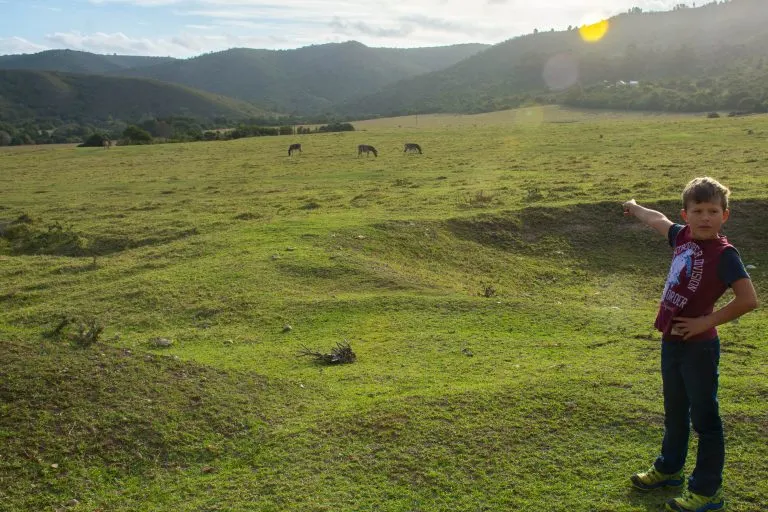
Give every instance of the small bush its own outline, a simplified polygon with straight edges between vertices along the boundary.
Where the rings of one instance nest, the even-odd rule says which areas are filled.
[[[123,134],[124,144],[130,145],[141,144],[149,144],[153,141],[152,135],[148,132],[134,125],[130,125],[124,130]]]
[[[77,147],[103,147],[105,141],[111,140],[106,135],[99,133],[95,133],[91,135],[81,144]]]
[[[489,284],[485,284],[484,286],[483,284],[483,290],[478,294],[484,297],[489,298],[496,296],[497,292],[497,291],[493,285]]]
[[[482,208],[488,206],[495,198],[494,194],[490,194],[480,191],[473,195],[471,194],[460,194],[457,201],[458,205],[465,208]]]
[[[8,223],[0,223],[0,238],[7,240],[12,248],[13,253],[26,255],[39,254],[45,254],[67,256],[86,256],[86,241],[69,226],[65,226],[57,222],[50,225],[44,230],[34,227],[34,221],[26,214],[22,214],[16,219]]]
[[[31,217],[27,214],[26,213],[22,213],[14,222],[18,224],[29,224],[33,223],[33,221]]]
[[[482,207],[487,205],[492,202],[494,198],[494,194],[488,194],[481,190],[474,195],[470,200],[470,205],[476,207]]]
[[[81,348],[87,348],[96,343],[103,332],[105,326],[93,317],[83,317],[63,315],[52,330],[46,333],[45,337],[58,341],[68,341],[74,346]]]
[[[244,212],[239,214],[234,217],[237,220],[249,220],[258,219],[262,216],[260,214],[249,212]]]
[[[46,230],[36,230],[28,224],[17,223],[13,224],[2,233],[2,237],[8,239],[11,243],[14,253],[27,255],[34,254],[43,254],[78,257],[87,255],[86,240],[73,230],[71,226],[65,226],[57,222],[47,226]]]
[[[331,123],[331,124],[320,126],[318,129],[319,132],[333,132],[356,131],[353,125],[349,123]]]
[[[534,187],[535,188],[531,188],[527,189],[526,201],[537,201],[542,200],[544,196],[543,195],[538,188]]]
[[[83,348],[86,348],[97,342],[105,327],[95,318],[91,318],[78,322],[77,331],[70,337],[70,341],[76,346]]]

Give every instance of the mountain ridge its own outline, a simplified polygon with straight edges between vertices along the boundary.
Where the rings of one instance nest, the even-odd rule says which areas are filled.
[[[188,59],[166,59],[144,60],[140,57],[100,55],[67,50],[42,52],[37,54],[0,57],[0,68],[32,69],[148,78],[181,85],[250,102],[272,111],[302,115],[317,115],[331,112],[334,104],[370,93],[400,79],[444,68],[485,49],[488,45],[470,44],[408,49],[372,48],[355,41],[312,45],[293,50],[272,50],[237,48],[204,54]]]
[[[177,60],[170,57],[160,57],[98,54],[68,49],[55,49],[29,54],[0,55],[0,69],[51,71],[91,74],[106,74],[136,67],[150,66]]]
[[[29,70],[0,70],[0,121],[21,121],[46,118],[87,123],[104,121],[111,118],[129,120],[150,116],[158,117],[185,116],[203,119],[222,117],[233,119],[264,115],[265,111],[249,103],[196,90],[176,84],[170,84],[148,79]]]

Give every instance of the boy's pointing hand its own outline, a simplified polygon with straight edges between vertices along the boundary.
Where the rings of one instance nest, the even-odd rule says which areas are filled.
[[[633,215],[632,208],[633,206],[637,205],[636,201],[632,198],[631,200],[624,202],[622,206],[624,211],[624,215],[627,216],[631,216]]]

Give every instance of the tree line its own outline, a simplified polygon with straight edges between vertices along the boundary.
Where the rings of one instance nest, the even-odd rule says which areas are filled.
[[[105,139],[115,141],[120,145],[172,142],[184,142],[239,139],[245,137],[291,135],[344,131],[353,131],[354,127],[350,123],[334,122],[313,127],[285,123],[289,121],[297,122],[297,118],[252,118],[245,121],[235,121],[220,116],[207,122],[188,117],[177,116],[164,118],[148,117],[133,123],[116,120],[95,124],[90,123],[64,122],[55,119],[34,121],[25,121],[16,125],[0,121],[0,146],[9,146],[39,144],[79,143],[86,147],[101,147]]]

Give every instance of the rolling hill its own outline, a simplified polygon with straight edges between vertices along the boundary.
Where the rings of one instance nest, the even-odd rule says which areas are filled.
[[[105,120],[111,117],[116,119],[131,120],[144,116],[164,117],[178,115],[207,119],[222,116],[232,119],[263,115],[264,111],[248,103],[180,86],[147,79],[74,74],[44,71],[0,70],[0,120],[9,122],[47,118],[53,118],[81,122]]]
[[[425,112],[477,112],[517,106],[533,95],[550,95],[549,101],[568,102],[558,94],[560,90],[573,86],[582,87],[621,80],[681,82],[671,84],[679,93],[693,95],[701,90],[707,94],[727,94],[734,87],[747,89],[747,93],[768,96],[757,77],[748,84],[734,85],[732,80],[714,90],[706,81],[725,76],[736,79],[763,65],[763,57],[768,49],[768,11],[761,0],[734,0],[727,3],[713,3],[697,8],[680,8],[674,11],[646,13],[637,11],[620,15],[608,20],[608,31],[598,43],[584,42],[578,30],[535,33],[506,41],[443,70],[422,75],[392,84],[370,95],[338,105],[338,111],[347,116],[359,117]],[[690,81],[705,81],[690,90]]]
[[[358,42],[347,42],[311,46],[293,50],[272,51],[240,48],[209,54],[186,60],[177,60],[152,66],[121,71],[121,75],[146,77],[168,82],[172,82],[256,103],[275,111],[303,115],[319,114],[333,111],[333,105],[377,90],[396,81],[447,67],[485,49],[488,45],[470,44],[445,47],[404,49],[370,48]]]

